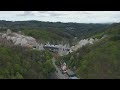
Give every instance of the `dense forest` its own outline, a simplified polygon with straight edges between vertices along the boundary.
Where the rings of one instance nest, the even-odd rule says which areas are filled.
[[[18,46],[6,46],[0,45],[0,79],[45,79],[49,78],[49,77],[55,70],[55,69],[52,64],[51,60],[52,56],[48,51],[41,51],[33,50],[26,48],[25,48]]]
[[[51,22],[31,21],[14,21],[16,22],[8,21],[0,21],[0,32],[5,32],[8,28],[15,32],[22,31],[22,33],[28,36],[31,36],[37,39],[38,42],[43,43],[50,42],[54,44],[65,43],[70,43],[68,44],[73,45],[77,42],[82,39],[91,38],[96,38],[100,39],[99,42],[95,42],[95,43],[91,45],[89,44],[79,49],[78,50],[67,55],[62,57],[59,57],[56,63],[58,65],[60,65],[60,61],[63,60],[66,62],[68,67],[76,73],[78,77],[85,79],[97,79],[116,78],[120,78],[120,27],[120,23],[110,24],[94,24],[74,23],[65,23],[57,22],[55,23]],[[16,46],[2,45],[0,42],[0,79],[9,79],[7,78],[14,79],[47,79],[50,75],[52,73],[55,71],[55,68],[53,67],[51,59],[52,59],[52,54],[48,51],[40,51],[34,50],[27,48]],[[101,39],[103,36],[107,36],[105,38]]]
[[[5,28],[8,28],[12,30],[13,31],[22,31],[25,35],[32,36],[38,40],[43,43],[49,41],[49,42],[57,44],[62,42],[63,43],[70,43],[70,45],[74,44],[75,42],[74,38],[80,39],[87,38],[97,33],[104,31],[105,28],[109,26],[109,24],[92,24],[76,23],[69,23],[53,22],[49,22],[33,21],[14,21],[16,22],[8,21],[0,21],[0,31],[3,31],[7,29]]]
[[[66,56],[62,57],[59,58],[57,62],[58,65],[60,65],[60,61],[63,60],[67,63],[68,67],[75,71],[78,76],[79,77],[85,79],[110,79],[108,78],[115,79],[120,78],[120,24],[119,23],[113,24],[107,28],[106,29],[104,32],[96,34],[97,35],[91,36],[95,38],[100,38],[104,35],[106,35],[106,38],[102,39],[98,42],[97,42],[92,45],[88,45],[84,46],[75,52],[72,53]]]

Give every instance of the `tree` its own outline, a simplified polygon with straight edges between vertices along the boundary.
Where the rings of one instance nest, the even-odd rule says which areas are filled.
[[[23,76],[18,72],[16,72],[16,74],[15,78],[18,79],[23,79]]]

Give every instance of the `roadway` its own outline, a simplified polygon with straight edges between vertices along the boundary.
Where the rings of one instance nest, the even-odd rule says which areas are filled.
[[[54,66],[56,69],[55,75],[56,75],[58,79],[68,79],[69,78],[66,74],[62,74],[61,69],[60,71],[60,67],[59,69],[55,63],[55,61],[56,61],[54,57],[52,58],[52,62]]]

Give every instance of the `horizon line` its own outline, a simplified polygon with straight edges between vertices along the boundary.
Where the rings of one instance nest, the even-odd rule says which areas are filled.
[[[56,23],[74,23],[78,24],[76,23],[81,24],[107,24],[120,23],[120,22],[90,22],[92,23],[88,22],[89,23],[85,22],[81,23],[83,22],[79,23],[81,22],[68,22],[56,21],[46,21],[34,20],[0,20],[0,21],[4,21],[17,22],[28,21],[32,21],[43,22]]]

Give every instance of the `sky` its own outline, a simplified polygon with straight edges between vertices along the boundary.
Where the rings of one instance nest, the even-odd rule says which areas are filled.
[[[57,22],[69,22],[84,23],[109,23],[120,22],[120,11],[0,11],[0,20],[15,21],[20,21],[33,20],[42,21]]]

